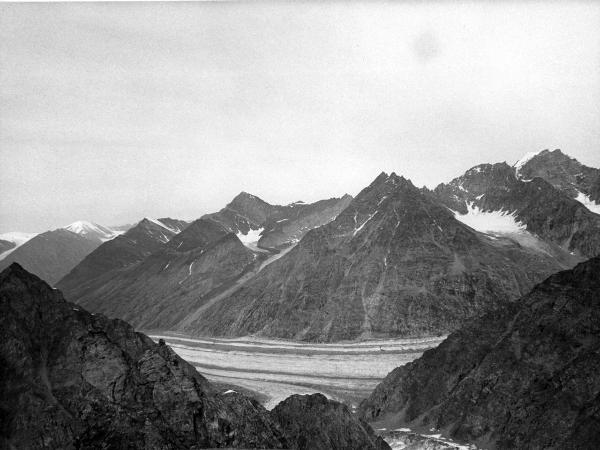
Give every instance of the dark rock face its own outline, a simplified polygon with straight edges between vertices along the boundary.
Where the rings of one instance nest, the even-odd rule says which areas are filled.
[[[137,225],[126,232],[109,241],[105,242],[88,255],[75,267],[62,278],[57,285],[69,299],[76,299],[90,291],[96,286],[104,283],[114,275],[113,271],[117,271],[140,262],[153,253],[159,250],[176,234],[175,230],[184,227],[185,222],[172,219],[160,219],[164,221],[169,221],[170,227],[163,226],[147,219],[143,219]]]
[[[514,168],[504,163],[482,164],[471,169],[463,175],[446,184],[439,185],[434,191],[434,195],[449,208],[461,214],[467,214],[469,206],[485,211],[502,211],[514,213],[517,220],[525,225],[528,232],[560,248],[549,250],[569,266],[568,255],[559,256],[561,249],[572,252],[581,259],[600,254],[600,215],[593,213],[566,193],[556,188],[549,182],[541,178],[534,178],[528,181],[518,178]]]
[[[289,397],[274,408],[271,415],[280,425],[287,437],[289,448],[300,450],[386,450],[390,448],[381,437],[376,436],[370,426],[354,417],[345,405],[334,401],[330,401],[324,396],[320,394],[312,395],[294,395]]]
[[[586,194],[593,200],[600,204],[600,169],[585,166],[575,159],[568,156],[557,149],[553,151],[545,150],[537,154],[518,169],[518,175],[524,179],[532,179],[536,177],[542,178],[558,189],[566,193],[572,198],[576,198],[579,192]]]
[[[368,420],[387,421],[395,426],[401,425],[434,427],[454,438],[478,443],[486,448],[532,448],[591,449],[600,446],[600,300],[600,257],[596,257],[568,271],[557,273],[546,280],[517,302],[506,304],[449,336],[439,347],[428,351],[419,359],[392,371],[360,407],[361,414]]]
[[[560,269],[561,265],[550,255],[525,248],[509,240],[490,237],[475,231],[455,219],[453,214],[436,200],[413,186],[409,181],[395,175],[381,174],[371,185],[362,191],[334,221],[307,233],[296,247],[228,297],[203,310],[184,330],[189,333],[232,336],[257,333],[266,336],[318,341],[333,341],[363,337],[432,335],[453,331],[467,319],[494,305],[518,298],[545,276]]]
[[[13,242],[0,239],[0,254],[15,247],[17,245]]]
[[[93,241],[79,235],[63,229],[58,229],[37,235],[16,249],[0,262],[0,270],[4,269],[15,261],[50,284],[55,284],[83,260],[89,254],[99,246],[99,241]]]
[[[15,264],[0,274],[0,390],[1,438],[5,447],[22,449],[45,448],[116,448],[177,449],[216,447],[283,448],[285,440],[279,428],[260,405],[242,396],[219,395],[212,391],[210,384],[190,366],[165,345],[157,345],[124,322],[90,314],[63,299],[61,294]]]
[[[344,449],[390,449],[375,436],[369,426],[353,417],[344,406],[320,396],[287,399],[271,414],[255,401],[236,393],[218,393],[206,379],[162,342],[156,344],[123,321],[89,313],[73,303],[66,302],[61,293],[14,264],[0,274],[0,447],[14,449],[104,449],[109,448],[154,449],[246,448],[295,449],[321,448]],[[290,424],[291,418],[301,418],[300,423]]]

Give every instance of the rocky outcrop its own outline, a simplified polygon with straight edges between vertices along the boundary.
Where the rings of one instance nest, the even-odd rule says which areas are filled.
[[[367,420],[385,422],[390,427],[404,426],[434,428],[453,438],[475,443],[484,448],[530,448],[591,449],[600,446],[600,275],[600,257],[596,257],[570,270],[558,273],[550,277],[517,302],[508,303],[450,335],[440,346],[424,353],[422,357],[391,372],[360,407],[361,414]]]
[[[320,393],[311,395],[294,395],[289,397],[274,408],[271,413],[272,417],[278,422],[286,435],[289,448],[299,450],[385,450],[390,448],[382,438],[375,435],[371,427],[366,423],[359,420],[351,413],[346,405],[328,399]]]
[[[122,320],[111,320],[100,314],[90,314],[77,305],[64,300],[62,294],[14,263],[0,275],[0,447],[14,449],[94,449],[117,448],[146,449],[255,448],[288,449],[322,448],[381,450],[390,448],[374,435],[370,427],[350,414],[346,407],[321,396],[297,397],[286,400],[270,413],[255,401],[233,391],[219,392],[189,364],[180,358],[162,341],[157,344]],[[307,442],[328,447],[306,446]],[[300,419],[296,424],[290,424],[292,418]]]
[[[258,275],[229,296],[205,309],[182,329],[190,334],[235,336],[249,334],[314,341],[327,341],[386,336],[417,336],[446,333],[455,330],[468,318],[478,315],[493,305],[517,299],[545,276],[560,269],[561,265],[549,254],[522,246],[513,241],[479,233],[455,219],[454,215],[434,198],[413,186],[409,181],[394,174],[381,174],[369,187],[365,188],[335,220],[310,232],[287,254],[261,271]]]
[[[91,240],[70,231],[62,229],[51,230],[35,236],[14,250],[0,261],[0,271],[14,262],[19,263],[29,271],[37,275],[52,285],[56,283],[80,263],[83,259],[100,245],[99,241]]]

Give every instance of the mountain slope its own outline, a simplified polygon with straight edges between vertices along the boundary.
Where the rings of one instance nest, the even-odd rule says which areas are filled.
[[[331,341],[382,336],[415,336],[446,333],[455,329],[467,318],[479,314],[487,307],[519,297],[536,282],[561,267],[553,257],[543,252],[523,247],[511,240],[490,237],[475,231],[456,220],[450,211],[402,177],[382,173],[370,186],[363,190],[335,220],[310,232],[288,253],[229,296],[180,324],[178,330],[191,334],[235,336],[249,334],[317,341]]]
[[[186,226],[186,222],[168,218],[155,220],[145,218],[132,228],[113,239],[105,242],[88,255],[75,267],[62,278],[57,285],[69,298],[76,298],[99,283],[103,283],[113,270],[118,270],[141,261],[152,253],[161,249],[178,231]]]
[[[510,234],[517,239],[524,238],[524,245],[539,246],[549,245],[544,249],[563,261],[566,256],[560,256],[561,250],[572,253],[578,261],[600,254],[600,215],[594,214],[580,203],[541,178],[537,177],[526,181],[517,177],[516,169],[505,163],[482,164],[467,171],[463,176],[456,178],[449,183],[438,185],[433,194],[456,214],[456,218],[483,232],[499,234]]]
[[[14,262],[18,262],[29,271],[39,276],[50,284],[55,284],[78,264],[91,252],[98,247],[99,243],[63,229],[59,229],[38,234],[13,250],[4,258],[0,262],[0,271]]]
[[[336,415],[330,423],[309,427],[300,423],[298,434],[286,433],[282,415],[270,413],[256,402],[236,393],[217,391],[206,379],[162,342],[155,344],[146,336],[136,332],[125,322],[91,314],[64,299],[61,294],[14,263],[0,275],[0,418],[0,444],[1,448],[32,449],[79,448],[92,449],[119,448],[149,449],[234,448],[277,448],[306,449],[302,437],[314,432],[333,448],[390,449],[382,440],[366,440],[374,432],[346,411]],[[307,418],[316,412],[305,405],[296,402],[286,405],[286,414]],[[322,410],[340,409],[326,400],[322,404]],[[349,436],[339,436],[335,431],[343,428]]]
[[[258,257],[240,242],[234,234],[229,232],[216,222],[209,219],[198,219],[170,241],[139,261],[119,270],[112,270],[83,285],[67,290],[65,296],[90,310],[126,320],[136,327],[146,329],[167,329],[182,320],[192,311],[202,305],[208,296],[222,286],[231,284],[246,270],[258,263]],[[67,286],[64,279],[58,286]]]
[[[378,420],[390,427],[404,426],[434,428],[455,438],[477,443],[484,448],[553,448],[570,449],[597,448],[600,443],[600,274],[600,256],[578,265],[574,269],[553,275],[537,286],[519,301],[503,305],[497,310],[469,324],[451,335],[438,347],[428,351],[419,359],[392,371],[360,407],[362,415],[369,420]]]
[[[4,242],[0,248],[0,261],[7,257],[11,253],[19,247],[34,237],[38,233],[12,232],[0,234],[0,241]]]
[[[261,248],[277,249],[297,242],[309,230],[325,224],[332,220],[348,205],[353,197],[346,195],[341,198],[333,198],[309,204],[302,202],[296,202],[289,205],[272,205],[253,195],[243,192],[238,195],[224,208],[218,212],[204,216],[218,222],[231,232],[235,233],[242,242],[256,245],[250,247],[254,249]]]
[[[545,150],[521,160],[515,164],[518,176],[524,179],[542,178],[558,189],[564,192],[570,197],[579,201],[593,212],[600,214],[600,169],[589,167],[572,158],[557,149],[553,151]]]

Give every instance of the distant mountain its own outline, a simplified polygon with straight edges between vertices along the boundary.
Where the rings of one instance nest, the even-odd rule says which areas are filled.
[[[37,275],[50,284],[54,284],[69,272],[101,243],[96,240],[86,238],[65,229],[58,229],[36,235],[19,246],[7,252],[6,256],[0,261],[0,271],[14,262],[18,262],[29,271]]]
[[[389,450],[389,446],[374,436],[372,428],[358,420],[343,406],[322,398],[294,398],[284,401],[273,414],[255,401],[230,390],[221,392],[162,342],[156,344],[124,322],[89,313],[76,305],[65,301],[62,294],[14,263],[0,274],[0,418],[0,447],[24,449],[72,448],[91,449],[121,448],[140,449],[259,448],[304,450],[326,448],[342,448],[352,450]],[[301,417],[302,421],[291,425],[289,418]],[[329,420],[320,422],[321,414]]]
[[[576,199],[593,212],[600,214],[600,169],[586,166],[557,149],[553,151],[545,150],[527,155],[515,164],[517,175],[522,179],[526,180],[538,177],[542,178],[558,189],[564,192],[570,197]]]
[[[170,239],[186,227],[187,223],[180,220],[165,218],[156,220],[145,218],[135,226],[111,240],[105,242],[85,257],[81,263],[65,274],[57,285],[70,298],[90,289],[89,284],[97,285],[105,283],[105,276],[111,277],[111,271],[119,270],[141,261],[154,252],[161,249]]]
[[[18,247],[22,245],[38,234],[36,233],[11,232],[7,233],[0,234],[0,261],[2,260]]]
[[[106,227],[87,221],[77,221],[63,228],[88,239],[101,243],[114,238],[121,233]]]
[[[187,333],[202,335],[237,336],[249,334],[314,341],[327,341],[386,336],[416,336],[447,333],[457,328],[468,318],[482,313],[486,308],[518,298],[545,276],[564,267],[555,257],[536,247],[525,247],[512,240],[480,233],[462,223],[430,193],[420,190],[402,176],[382,174],[364,190],[332,222],[308,232],[291,251],[267,267],[237,290],[195,313],[178,325],[177,329]]]
[[[518,301],[504,304],[494,311],[454,332],[438,347],[424,353],[422,357],[391,372],[360,407],[361,415],[368,420],[375,420],[391,429],[401,427],[439,431],[452,437],[477,444],[484,448],[513,449],[519,448],[596,449],[600,443],[600,278],[600,257],[595,257],[570,270],[554,274]]]
[[[284,206],[280,205],[272,205],[253,195],[243,192],[238,195],[224,208],[218,212],[204,216],[220,223],[228,230],[236,234],[240,240],[253,249],[264,248],[279,249],[299,241],[305,233],[312,229],[330,222],[348,205],[352,198],[349,194],[342,197],[323,200],[310,204],[299,201]]]
[[[525,246],[542,248],[560,259],[568,265],[568,256],[561,255],[561,249],[573,255],[575,261],[600,254],[600,215],[595,214],[565,192],[556,188],[550,182],[538,177],[526,180],[517,176],[517,170],[505,163],[483,164],[472,168],[463,175],[446,184],[440,184],[434,191],[435,197],[453,211],[457,219],[478,230],[493,235],[507,235],[517,240]]]

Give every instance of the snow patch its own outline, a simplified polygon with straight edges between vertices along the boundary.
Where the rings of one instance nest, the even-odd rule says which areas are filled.
[[[245,246],[254,251],[266,252],[258,247],[258,242],[264,229],[265,228],[260,228],[256,230],[250,229],[247,234],[243,234],[240,230],[236,235],[238,238]]]
[[[600,204],[599,204],[594,201],[587,195],[579,191],[578,190],[578,194],[575,200],[576,200],[582,204],[589,210],[594,213],[599,214],[600,214]]]
[[[174,227],[169,226],[157,219],[147,217],[144,219],[146,219],[151,222],[174,233],[177,234],[182,230],[180,228]],[[167,240],[168,242],[168,237]]]
[[[117,232],[107,227],[102,226],[92,222],[80,220],[72,223],[64,227],[64,229],[85,237],[85,236],[90,235],[96,235],[103,243],[114,238],[123,232]]]
[[[526,227],[524,224],[517,220],[515,212],[509,212],[501,210],[497,211],[483,211],[478,207],[469,202],[467,204],[468,214],[461,214],[456,211],[453,211],[456,219],[478,231],[489,233],[515,233],[525,231]]]
[[[369,216],[359,227],[354,230],[353,235],[355,237],[366,224],[368,222],[379,212],[377,211],[374,213],[369,215]]]

